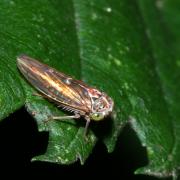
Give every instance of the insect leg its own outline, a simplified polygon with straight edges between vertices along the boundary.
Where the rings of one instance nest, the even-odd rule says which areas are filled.
[[[80,118],[80,115],[78,114],[74,114],[76,115],[68,116],[53,116],[52,119],[55,120],[60,120],[69,118],[72,119],[76,119]]]
[[[86,137],[88,130],[88,129],[90,122],[90,118],[86,117],[85,120],[86,118],[86,123],[84,131],[84,137]]]
[[[54,120],[62,120],[70,118],[71,119],[76,119],[80,118],[80,115],[78,114],[74,114],[76,115],[68,116],[53,116],[47,119],[45,122],[48,122]]]

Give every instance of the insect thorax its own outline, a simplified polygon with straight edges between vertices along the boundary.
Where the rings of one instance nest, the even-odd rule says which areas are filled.
[[[112,112],[113,106],[113,100],[104,93],[102,93],[98,91],[96,92],[98,92],[97,96],[93,96],[91,97],[92,103],[92,113],[90,114],[90,118],[95,121],[99,121],[102,120]]]

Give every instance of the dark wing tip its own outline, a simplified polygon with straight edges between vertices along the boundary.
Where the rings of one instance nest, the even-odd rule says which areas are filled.
[[[17,58],[17,66],[20,70],[21,72],[23,68],[26,67],[31,64],[32,58],[28,57],[27,55],[21,54],[23,55],[19,55]]]
[[[22,61],[29,59],[27,55],[23,54],[22,54],[18,56],[17,57],[17,62],[20,63]]]
[[[18,67],[22,66],[23,65],[28,65],[32,63],[32,60],[35,60],[33,59],[28,56],[24,54],[21,55],[20,54],[17,58],[17,63]]]

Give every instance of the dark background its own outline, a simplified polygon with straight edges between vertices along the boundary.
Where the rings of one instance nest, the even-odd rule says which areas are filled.
[[[131,128],[130,125],[125,126],[122,132],[119,137],[114,153],[107,153],[106,147],[104,145],[101,141],[98,142],[94,149],[92,153],[83,166],[78,162],[71,165],[58,165],[53,163],[43,162],[30,162],[31,158],[36,155],[43,154],[46,150],[48,139],[48,132],[38,132],[36,123],[26,111],[25,108],[22,108],[13,114],[12,114],[7,118],[0,122],[0,176],[6,179],[10,176],[14,178],[18,177],[29,178],[51,178],[55,177],[59,179],[70,178],[81,178],[85,179],[90,178],[101,178],[105,177],[113,179],[115,178],[120,179],[150,179],[160,179],[152,176],[142,175],[134,175],[133,172],[140,167],[144,166],[148,164],[146,149],[141,146],[140,142],[135,133]]]

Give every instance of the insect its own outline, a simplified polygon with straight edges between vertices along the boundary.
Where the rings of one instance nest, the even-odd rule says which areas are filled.
[[[78,80],[76,80],[69,76],[61,72],[59,72],[55,69],[32,58],[25,55],[22,55],[17,58],[17,65],[20,71],[29,82],[31,84],[45,97],[50,100],[63,109],[69,111],[74,115],[57,117],[55,116],[51,119],[63,119],[72,118],[77,119],[83,116],[86,121],[85,129],[84,133],[86,135],[89,124],[91,120],[95,121],[99,121],[103,120],[106,116],[110,115],[113,109],[114,103],[112,99],[104,93],[92,87],[90,87],[83,82]]]

